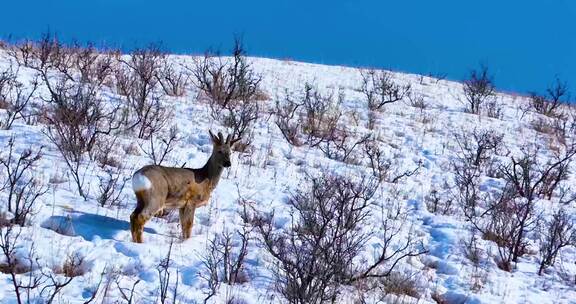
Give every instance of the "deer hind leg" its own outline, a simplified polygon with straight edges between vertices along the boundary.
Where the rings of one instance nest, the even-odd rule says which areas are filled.
[[[142,235],[145,223],[151,218],[141,213],[140,214],[132,213],[131,217],[130,218],[131,228],[132,238],[133,242],[140,243],[142,243]]]
[[[152,210],[153,207],[148,200],[146,199],[150,197],[148,191],[140,191],[136,193],[137,201],[137,205],[130,217],[130,225],[132,237],[133,242],[142,243],[142,235],[144,228],[145,223],[159,210]]]
[[[190,204],[188,204],[183,207],[179,209],[179,213],[182,231],[182,236],[183,240],[184,240],[188,239],[191,235],[194,220],[194,216],[196,207]]]

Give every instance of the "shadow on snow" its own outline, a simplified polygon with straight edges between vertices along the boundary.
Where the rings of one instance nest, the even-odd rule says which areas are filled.
[[[96,237],[103,239],[107,239],[122,240],[117,238],[118,233],[130,232],[130,222],[100,215],[76,212],[67,216],[52,216],[42,223],[41,227],[52,230],[60,234],[71,236],[82,236],[86,241],[91,241]],[[157,233],[153,228],[145,228],[144,231],[148,233]]]

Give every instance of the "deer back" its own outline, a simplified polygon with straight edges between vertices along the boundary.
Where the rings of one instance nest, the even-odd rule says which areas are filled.
[[[175,208],[179,208],[189,203],[199,206],[205,205],[208,202],[211,192],[217,184],[217,180],[211,179],[205,170],[201,169],[178,168],[153,165],[147,166],[137,171],[136,174],[141,174],[148,178],[152,185],[150,191],[155,200],[162,201],[161,207]]]

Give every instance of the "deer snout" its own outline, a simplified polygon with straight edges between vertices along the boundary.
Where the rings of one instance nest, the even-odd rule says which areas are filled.
[[[231,165],[231,164],[230,160],[227,160],[223,162],[223,167],[230,167]]]

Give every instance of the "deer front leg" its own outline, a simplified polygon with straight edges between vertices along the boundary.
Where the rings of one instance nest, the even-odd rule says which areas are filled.
[[[196,207],[192,204],[186,204],[185,206],[179,209],[179,213],[182,231],[182,236],[183,240],[185,240],[189,238],[191,234],[193,224],[194,220],[194,216]]]

